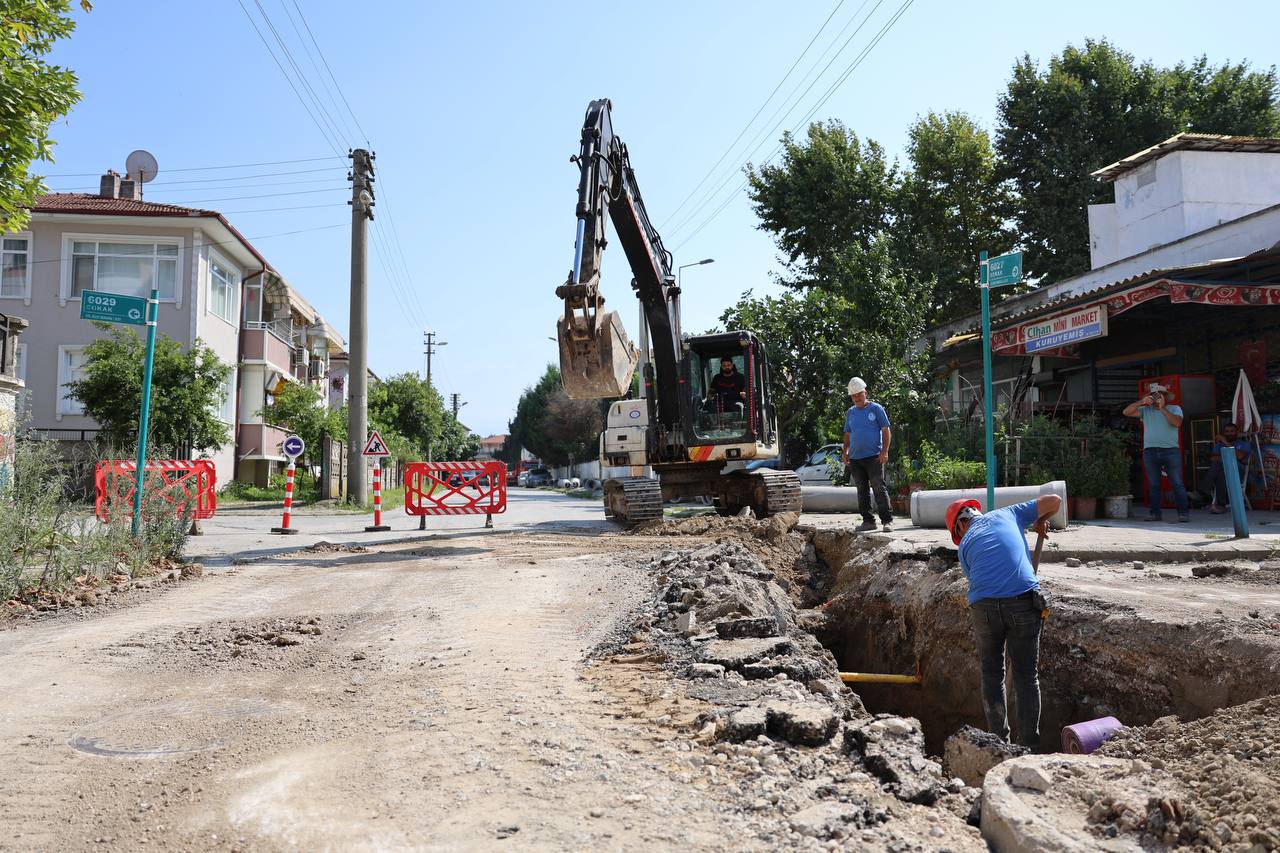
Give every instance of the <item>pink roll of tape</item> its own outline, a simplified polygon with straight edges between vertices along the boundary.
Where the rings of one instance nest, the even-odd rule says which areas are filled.
[[[1063,752],[1075,754],[1088,754],[1093,752],[1109,737],[1124,725],[1114,716],[1108,716],[1063,727],[1061,737]]]

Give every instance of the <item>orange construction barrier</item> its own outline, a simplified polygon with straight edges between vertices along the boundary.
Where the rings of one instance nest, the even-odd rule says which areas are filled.
[[[189,514],[195,520],[212,518],[216,510],[216,470],[212,460],[159,460],[146,463],[144,470],[144,497],[161,497],[178,518]],[[95,515],[104,523],[132,519],[133,499],[136,486],[136,462],[124,460],[106,460],[98,462],[95,472]],[[144,517],[150,520],[154,517],[155,500],[143,500]]]
[[[480,462],[455,462],[413,463],[407,466],[405,482],[405,510],[407,514],[421,516],[420,529],[425,529],[426,515],[441,515],[486,514],[486,527],[492,527],[492,514],[505,512],[507,492],[506,464],[498,461]]]

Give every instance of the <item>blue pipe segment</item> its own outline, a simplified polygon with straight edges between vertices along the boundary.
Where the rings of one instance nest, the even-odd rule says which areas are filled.
[[[1232,449],[1228,447],[1220,455],[1236,538],[1243,539],[1249,538],[1248,524],[1245,509],[1244,495],[1236,455]]]

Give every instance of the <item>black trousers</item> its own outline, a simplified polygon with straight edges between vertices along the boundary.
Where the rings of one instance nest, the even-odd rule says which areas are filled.
[[[1040,737],[1039,726],[1041,702],[1038,678],[1038,657],[1043,621],[1041,613],[1032,602],[1032,593],[1027,593],[1016,597],[980,599],[969,606],[969,612],[981,660],[981,685],[983,705],[989,731],[1007,741],[1009,737],[1005,687],[1005,653],[1007,648],[1011,662],[1017,709],[1018,743],[1033,749],[1039,747]]]
[[[876,510],[882,523],[889,524],[893,519],[889,495],[883,474],[883,468],[878,455],[861,459],[850,459],[848,468],[852,480],[858,491],[859,510],[865,522],[869,522],[873,520],[869,493],[874,493]]]

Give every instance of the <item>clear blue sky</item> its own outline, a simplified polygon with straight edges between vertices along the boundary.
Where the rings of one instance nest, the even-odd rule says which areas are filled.
[[[761,105],[836,6],[836,0],[784,4],[759,0],[644,3],[349,3],[297,0],[377,157],[379,201],[374,243],[402,274],[393,279],[371,253],[371,365],[380,375],[421,370],[424,325],[448,341],[432,367],[440,392],[463,394],[462,420],[480,434],[504,431],[519,395],[556,356],[554,325],[560,306],[553,293],[571,265],[577,171],[569,164],[589,99],[611,97],[617,133],[628,143],[648,208],[679,264],[711,256],[717,263],[685,271],[684,329],[702,332],[745,290],[766,291],[778,266],[772,241],[760,230],[730,166],[769,155],[783,127],[793,127],[898,9],[903,0],[847,0],[709,185],[724,187],[687,225],[680,224],[708,187],[672,220],[671,215]],[[322,157],[334,151],[300,104],[236,0],[170,3],[97,0],[55,56],[79,74],[85,100],[55,129],[57,163],[37,171],[96,174],[122,166],[128,151],[143,147],[155,153],[162,169],[146,198],[220,209],[250,238],[347,223],[345,167],[336,160],[202,172],[177,169]],[[1248,59],[1258,68],[1274,60],[1280,4],[1267,0],[1211,6],[1198,2],[963,3],[917,0],[813,117],[838,119],[899,155],[908,123],[929,110],[965,110],[989,128],[1013,61],[1025,51],[1044,61],[1068,43],[1104,36],[1137,56],[1168,64],[1204,53],[1213,61]],[[349,240],[345,226],[253,240],[260,250],[338,328],[347,329]],[[258,0],[338,125],[353,123],[323,87],[324,68],[313,68],[293,0]],[[858,25],[845,23],[873,12],[869,21],[789,116],[765,123],[829,46],[838,47]],[[636,309],[621,248],[615,245],[605,269],[604,291],[636,337]],[[290,68],[253,0],[243,0],[282,63]],[[96,188],[95,178],[58,177],[48,181],[56,189]],[[342,151],[365,140],[343,128],[334,140]],[[238,181],[162,186],[161,181],[238,177]],[[692,232],[727,199],[722,212],[690,239]],[[328,170],[252,178],[266,172]]]

